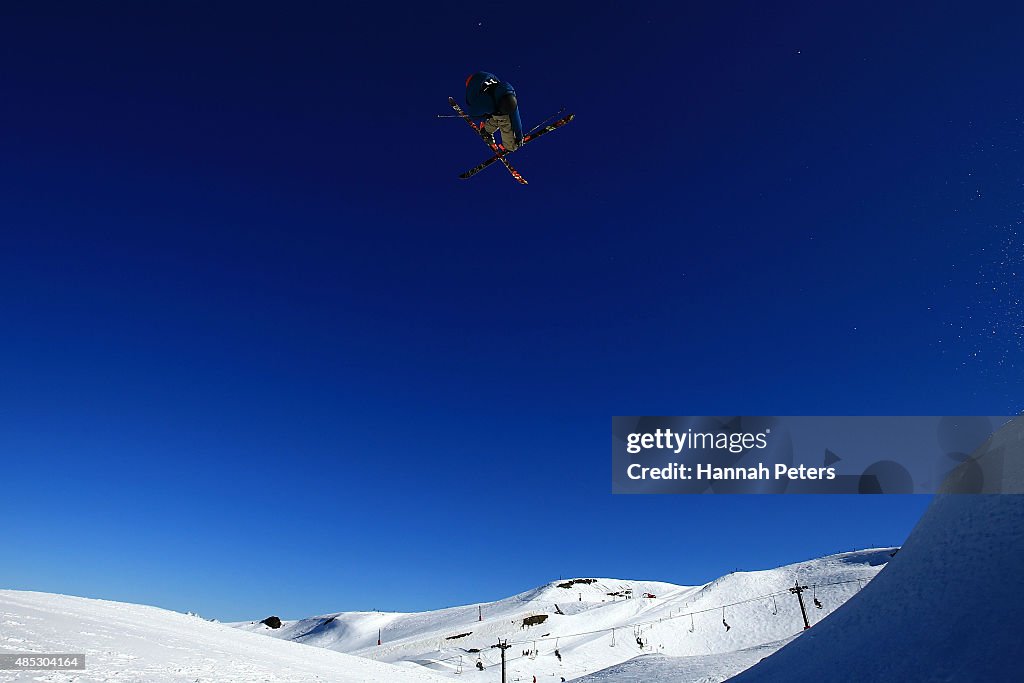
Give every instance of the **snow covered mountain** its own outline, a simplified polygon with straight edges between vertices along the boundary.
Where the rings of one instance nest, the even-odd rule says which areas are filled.
[[[57,672],[26,672],[0,671],[0,682],[33,681],[87,683],[97,681],[118,681],[126,683],[252,683],[258,680],[282,683],[308,683],[314,681],[341,683],[426,683],[443,680],[420,668],[414,671],[322,649],[312,648],[285,641],[275,641],[196,617],[147,606],[42,593],[0,590],[0,647],[4,651],[48,653],[85,653],[85,671]]]
[[[1024,598],[1020,581],[1024,560],[1024,495],[950,495],[937,495],[890,566],[868,588],[816,628],[737,678],[737,683],[757,683],[798,680],[831,681],[999,681],[1020,680],[1020,636]],[[975,472],[998,472],[1006,490],[1021,490],[1024,478],[1024,420],[1017,419],[999,432],[947,480],[946,487],[953,491]]]
[[[0,672],[0,683],[16,681],[80,682],[107,681],[183,682],[316,681],[351,683],[442,681],[466,672],[481,683],[500,680],[500,655],[491,645],[507,640],[509,680],[616,682],[686,681],[756,683],[787,681],[1016,680],[1019,676],[1018,642],[1024,598],[1019,590],[1024,528],[1024,495],[953,495],[938,495],[897,555],[891,548],[844,553],[764,571],[734,572],[700,587],[614,579],[580,578],[554,582],[503,600],[421,613],[342,612],[269,626],[258,621],[226,626],[152,607],[40,593],[0,590],[0,649],[42,653],[85,652],[88,668],[83,672]],[[1004,485],[1019,491],[1024,483],[1024,421],[1017,420],[995,435],[981,456],[968,461],[947,481],[949,488]],[[789,588],[803,585],[803,607]],[[803,630],[805,615],[814,628]]]
[[[894,559],[869,586],[804,635],[791,639],[777,652],[760,661],[774,646],[709,658],[641,657],[580,680],[589,682],[726,681],[729,668],[743,672],[731,680],[737,683],[780,683],[797,680],[843,683],[850,681],[1020,681],[1020,634],[1024,601],[1019,579],[1024,562],[1024,494],[972,495],[957,492],[976,490],[980,482],[986,491],[1020,491],[1024,485],[1024,420],[1018,418],[1004,427],[947,479],[943,490],[950,494],[937,496]]]
[[[754,664],[804,630],[798,598],[787,590],[797,581],[811,587],[803,596],[810,623],[816,623],[860,590],[891,559],[892,547],[839,554],[770,570],[732,573],[702,586],[683,586],[660,582],[586,578],[557,581],[499,601],[418,613],[343,612],[284,622],[276,629],[257,621],[235,625],[242,630],[389,663],[405,663],[451,676],[484,668],[479,680],[500,680],[500,651],[492,647],[501,639],[512,645],[506,653],[510,681],[549,681],[572,680],[643,655],[642,660],[654,664],[684,655],[693,672],[707,672],[695,680],[722,680]],[[628,665],[613,676],[593,680],[628,680]]]

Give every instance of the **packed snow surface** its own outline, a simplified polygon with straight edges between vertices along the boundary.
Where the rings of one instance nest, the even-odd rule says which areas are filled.
[[[37,671],[27,672],[0,671],[0,681],[81,683],[104,681],[128,683],[250,683],[269,681],[284,683],[334,682],[339,683],[424,683],[441,680],[422,669],[415,671],[286,641],[276,641],[196,617],[147,606],[42,593],[0,590],[0,651],[48,653],[86,653],[86,671],[56,672]]]
[[[766,644],[733,652],[710,655],[699,655],[684,657],[672,657],[656,654],[639,656],[625,662],[584,677],[575,679],[575,683],[649,683],[653,681],[671,681],[675,683],[721,683],[773,653],[796,636],[785,641]]]
[[[389,663],[413,665],[454,677],[471,672],[474,681],[500,681],[500,651],[492,647],[502,638],[513,646],[506,652],[509,681],[569,681],[620,664],[613,674],[587,680],[657,680],[639,673],[648,666],[668,670],[675,659],[690,678],[672,680],[722,681],[765,657],[804,629],[798,598],[787,590],[796,581],[814,588],[803,596],[811,623],[817,623],[871,580],[891,557],[893,547],[838,554],[769,570],[731,573],[702,586],[684,586],[661,582],[585,577],[557,581],[500,601],[418,613],[339,612],[284,623],[275,630],[257,621],[236,624],[239,629]],[[641,655],[641,664],[622,664]]]

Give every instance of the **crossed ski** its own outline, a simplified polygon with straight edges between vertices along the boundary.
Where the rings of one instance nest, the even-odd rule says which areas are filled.
[[[505,157],[507,151],[495,143],[489,143],[481,137],[481,140],[493,151],[496,158],[501,161],[515,180],[521,184],[528,184],[526,180],[508,161]],[[453,108],[458,114],[476,133],[479,137],[479,130],[476,125],[472,120],[462,109],[458,103],[454,98],[449,97],[449,102]]]
[[[528,184],[525,178],[511,165],[506,157],[510,153],[500,145],[487,143],[486,140],[482,140],[491,148],[494,153],[492,157],[459,176],[462,179],[467,179],[480,172],[497,161],[501,161],[516,181],[522,184]],[[544,126],[524,136],[523,145],[572,121],[575,115],[571,113],[564,117]],[[458,115],[470,125],[479,136],[479,129],[469,116],[464,112],[455,99],[450,97],[449,102]]]
[[[522,144],[524,145],[529,142],[568,123],[573,120],[575,114],[568,114],[568,115],[549,124],[525,136]],[[478,173],[497,161],[499,156],[495,155],[482,163],[459,176],[462,179],[467,179]]]

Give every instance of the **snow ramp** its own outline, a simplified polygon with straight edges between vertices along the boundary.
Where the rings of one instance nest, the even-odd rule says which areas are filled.
[[[943,494],[937,495],[901,549],[884,570],[858,594],[809,631],[758,664],[729,680],[735,683],[760,683],[802,680],[828,681],[997,681],[1020,680],[1020,633],[1024,620],[1024,594],[1021,590],[1021,572],[1024,568],[1024,495],[958,493],[969,480],[973,491],[978,479],[971,473],[999,471],[1004,490],[1021,490],[1021,471],[1024,464],[1024,418],[1017,418],[997,432],[970,460],[948,477]]]

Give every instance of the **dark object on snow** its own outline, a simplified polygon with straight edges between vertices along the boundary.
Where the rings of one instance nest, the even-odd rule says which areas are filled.
[[[477,666],[478,670],[482,671],[484,670],[484,666],[482,662],[483,661],[478,660],[476,663],[476,668]]]
[[[813,600],[815,607],[819,609],[823,609],[823,606],[821,602],[815,597]]]
[[[562,657],[560,653],[559,649],[556,648],[554,651],[555,656],[557,657],[560,662],[562,661]]]
[[[523,623],[521,628],[525,628],[541,624],[548,619],[548,614],[542,614],[540,615],[536,615],[524,618]]]
[[[728,631],[731,629],[731,626],[727,623],[725,619],[723,617],[723,624],[727,632]]]
[[[277,629],[282,626],[282,622],[280,618],[276,616],[270,616],[265,619],[260,622],[260,623],[265,625],[272,629]]]
[[[559,615],[564,615],[564,614],[557,604],[555,604],[555,613]]]
[[[463,633],[446,637],[446,640],[454,640],[462,638],[472,634],[472,632],[465,632],[467,633]]]
[[[576,579],[573,579],[566,582],[557,584],[557,587],[561,588],[568,589],[577,584],[589,585],[595,583],[597,579],[589,578],[580,578]]]

